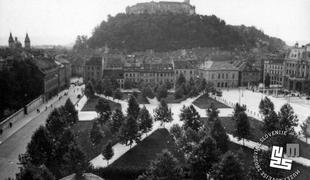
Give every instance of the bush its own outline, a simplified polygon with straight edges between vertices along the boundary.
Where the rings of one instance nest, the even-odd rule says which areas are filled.
[[[181,87],[180,87],[178,88],[177,88],[174,94],[175,99],[179,99],[183,97],[184,91],[185,90]]]
[[[92,173],[93,173],[105,179],[109,179],[126,180],[134,180],[140,175],[146,171],[146,169],[134,168],[121,168],[113,167],[113,163],[111,166],[104,168],[94,169]]]
[[[151,99],[155,97],[154,93],[151,87],[149,86],[145,87],[142,89],[142,95],[145,97],[151,98]]]

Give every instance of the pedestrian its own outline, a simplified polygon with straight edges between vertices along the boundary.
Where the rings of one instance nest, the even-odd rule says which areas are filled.
[[[12,128],[12,122],[10,122],[9,125],[10,128]]]
[[[45,109],[46,111],[47,109],[47,105]]]
[[[3,131],[2,127],[1,129],[0,127],[0,135],[2,135]]]

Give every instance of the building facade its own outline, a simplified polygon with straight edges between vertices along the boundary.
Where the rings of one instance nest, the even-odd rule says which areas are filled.
[[[89,59],[89,60],[85,62],[84,71],[84,82],[87,82],[91,80],[100,81],[102,79],[103,69],[104,62],[104,58],[100,56],[94,56]]]
[[[211,83],[215,86],[213,87],[222,88],[226,88],[237,87],[239,82],[239,70],[230,63],[229,62],[221,61],[213,61],[209,60],[204,62],[199,66],[199,77],[201,78],[205,78],[207,82]]]
[[[252,86],[257,86],[259,83],[261,79],[261,71],[257,68],[247,62],[243,61],[236,61],[232,64],[237,68],[238,68],[239,72],[239,81],[238,86],[243,86],[247,87]]]
[[[181,73],[182,74],[183,74],[186,80],[188,81],[192,78],[193,79],[197,78],[199,75],[198,66],[199,61],[197,60],[183,60],[179,61],[173,61],[173,65],[175,76],[175,81],[177,80]]]
[[[165,13],[182,14],[186,14],[190,15],[195,14],[195,7],[190,4],[190,0],[186,0],[183,2],[172,2],[166,1],[154,2],[154,1],[142,3],[137,3],[137,4],[126,8],[126,13],[129,14],[141,14],[146,13],[150,14],[161,13]]]
[[[283,64],[284,68],[283,75],[283,85],[286,89],[299,91],[300,92],[304,92],[308,88],[310,88],[308,86],[310,79],[310,44],[306,45],[307,46],[298,47],[297,43],[294,48],[292,48],[286,57]]]

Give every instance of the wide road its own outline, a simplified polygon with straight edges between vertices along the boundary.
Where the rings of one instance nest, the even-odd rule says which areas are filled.
[[[19,173],[18,156],[20,154],[25,153],[27,144],[31,139],[33,133],[40,125],[44,125],[47,118],[52,109],[59,106],[64,105],[66,100],[70,97],[70,98],[73,103],[77,102],[77,95],[81,93],[81,87],[71,87],[67,96],[63,96],[59,101],[57,97],[57,99],[53,104],[53,108],[49,106],[48,110],[45,111],[45,106],[43,106],[40,114],[32,113],[33,117],[34,116],[32,120],[20,129],[6,140],[0,144],[0,180],[4,180],[9,177],[14,177],[15,179],[15,175],[18,171]],[[51,103],[53,102],[49,102],[49,104]]]

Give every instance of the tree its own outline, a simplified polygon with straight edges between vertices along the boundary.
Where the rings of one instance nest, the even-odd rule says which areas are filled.
[[[20,170],[20,172],[16,174],[16,180],[54,180],[56,179],[53,175],[49,170],[49,169],[44,166],[42,166],[38,167],[31,164],[29,164],[25,167],[21,167]]]
[[[270,86],[270,75],[267,73],[265,77],[265,84],[264,84],[266,88],[269,88]]]
[[[93,145],[96,145],[100,143],[103,137],[103,136],[100,129],[99,125],[97,121],[94,121],[92,128],[90,132],[90,139]]]
[[[69,113],[68,124],[72,126],[74,124],[79,120],[78,117],[78,113],[76,109],[75,108],[75,107],[69,97],[66,102],[64,108],[65,106],[66,111]]]
[[[102,86],[102,81],[100,81],[96,83],[95,90],[98,94],[102,94],[103,92],[103,86],[102,88],[103,84]]]
[[[170,132],[173,136],[176,141],[177,139],[181,138],[181,137],[183,133],[183,129],[179,126],[181,125],[175,124],[173,124],[170,129]]]
[[[186,80],[183,74],[184,73],[180,73],[180,74],[176,81],[176,88],[177,88],[186,83]]]
[[[171,122],[173,120],[172,117],[172,113],[170,108],[168,108],[168,106],[164,100],[161,100],[160,104],[154,111],[155,115],[154,116],[154,120],[156,121],[160,121],[162,126],[165,123]]]
[[[279,125],[278,117],[275,111],[271,110],[273,111],[269,111],[268,114],[266,114],[263,120],[264,120],[263,129],[265,132],[269,132],[273,131],[277,129]]]
[[[154,98],[154,93],[151,87],[149,85],[145,87],[142,89],[142,95],[145,97],[152,98],[150,99]]]
[[[160,85],[158,89],[157,87],[157,92],[156,93],[157,97],[159,100],[163,98],[166,98],[168,94],[168,93],[167,89],[165,85],[161,85],[161,87]]]
[[[114,134],[118,133],[121,126],[124,120],[124,117],[122,111],[120,109],[116,109],[113,113],[111,118],[110,129],[112,133],[113,134]]]
[[[161,154],[157,155],[156,159],[152,161],[146,172],[139,176],[137,180],[154,180],[158,179],[173,180],[179,180],[182,176],[182,169],[179,168],[177,159],[173,157],[173,155],[168,151],[163,151]]]
[[[218,162],[219,160],[219,153],[217,148],[216,143],[211,137],[205,137],[198,145],[194,150],[190,156],[189,162],[190,164],[191,175],[193,179],[193,180],[197,180],[206,179],[207,175],[211,172],[211,169],[213,164]]]
[[[216,119],[214,122],[214,123],[211,130],[211,133],[212,139],[213,137],[216,142],[217,146],[221,151],[223,153],[225,153],[228,149],[229,138],[226,132],[219,119]]]
[[[110,140],[105,146],[103,149],[102,153],[103,157],[107,160],[107,167],[109,164],[109,160],[113,157],[114,153],[112,145],[112,143]]]
[[[49,132],[54,141],[57,141],[61,136],[64,131],[67,127],[68,126],[67,119],[67,112],[65,108],[64,107],[61,107],[54,109],[48,117],[46,121],[46,128]]]
[[[235,121],[236,119],[235,128],[235,135],[238,139],[239,140],[243,139],[243,147],[244,145],[244,139],[249,137],[250,135],[250,126],[249,122],[248,117],[245,112],[242,112],[237,115]]]
[[[124,89],[131,89],[132,87],[133,86],[131,81],[126,79],[125,78],[124,85]]]
[[[199,81],[198,87],[198,91],[201,92],[205,92],[205,91],[207,88],[207,83],[205,78],[201,78]]]
[[[215,169],[212,175],[215,179],[220,180],[244,180],[245,178],[243,163],[240,160],[236,155],[229,151],[222,157],[222,159],[219,163],[214,166],[214,170]]]
[[[111,109],[108,101],[104,99],[100,98],[98,101],[97,105],[95,107],[97,113],[100,114],[99,122],[102,124],[106,123],[109,119],[111,115]]]
[[[237,104],[235,105],[233,114],[236,115],[237,115],[242,112],[245,112],[246,110],[246,106],[245,105],[241,106],[239,103],[235,103]]]
[[[52,157],[51,155],[52,155],[54,149],[53,142],[50,135],[49,134],[48,130],[43,126],[40,126],[34,133],[31,138],[31,141],[28,143],[26,152],[29,156],[30,157],[30,161],[33,165],[38,166],[42,165],[49,161]]]
[[[212,122],[216,120],[218,117],[219,112],[218,110],[212,102],[210,106],[207,110],[207,115],[208,121]]]
[[[118,100],[122,99],[122,94],[120,90],[121,89],[116,89],[113,93],[113,98],[116,99],[120,99]]]
[[[297,135],[296,134],[294,127],[297,127],[298,123],[298,119],[294,112],[293,108],[288,104],[284,104],[281,108],[279,113],[278,114],[280,130],[285,131],[288,133],[284,136],[279,136],[277,140],[277,143],[279,143],[279,145],[285,147],[287,143],[292,143],[295,139]]]
[[[202,126],[202,122],[201,122],[199,113],[196,110],[193,105],[188,106],[190,107],[185,107],[185,105],[181,111],[180,118],[181,121],[184,121],[184,125],[183,125],[186,130],[189,127],[194,130],[197,131],[198,131],[201,126]]]
[[[153,121],[153,120],[149,112],[146,108],[145,105],[140,111],[138,118],[138,119],[140,123],[139,129],[140,129],[142,133],[146,133],[150,131],[152,129]]]
[[[184,90],[182,86],[181,86],[177,88],[176,89],[174,95],[175,99],[179,99],[183,97],[184,93]]]
[[[260,113],[261,113],[265,116],[269,114],[270,111],[274,111],[274,105],[271,100],[267,97],[263,98],[265,99],[262,99],[259,105],[259,107]]]
[[[128,102],[127,115],[127,116],[131,116],[135,119],[137,119],[139,114],[140,110],[139,104],[137,103],[136,98],[132,95],[131,95]]]
[[[285,130],[289,132],[290,133],[295,133],[294,126],[295,128],[298,124],[298,120],[297,117],[294,112],[293,108],[288,104],[284,104],[281,108],[278,117],[279,115],[279,122],[281,130]]]
[[[75,144],[71,144],[68,151],[64,155],[64,159],[65,163],[64,164],[64,168],[68,169],[69,174],[74,173],[76,174],[76,177],[81,178],[83,174],[87,169],[89,165],[87,161],[86,157],[82,150]]]
[[[85,88],[85,94],[87,98],[91,98],[94,97],[95,92],[94,89],[93,85],[90,80],[86,85]]]
[[[139,128],[137,122],[135,118],[131,116],[128,116],[126,120],[122,125],[120,129],[120,133],[119,135],[121,143],[128,145],[130,145],[130,149],[131,147],[131,145],[135,142],[139,142],[141,138],[141,134],[139,132]]]
[[[304,137],[306,138],[306,142],[309,142],[307,141],[310,136],[310,117],[309,117],[304,121],[306,122],[303,122],[300,126],[302,131],[301,131]]]

